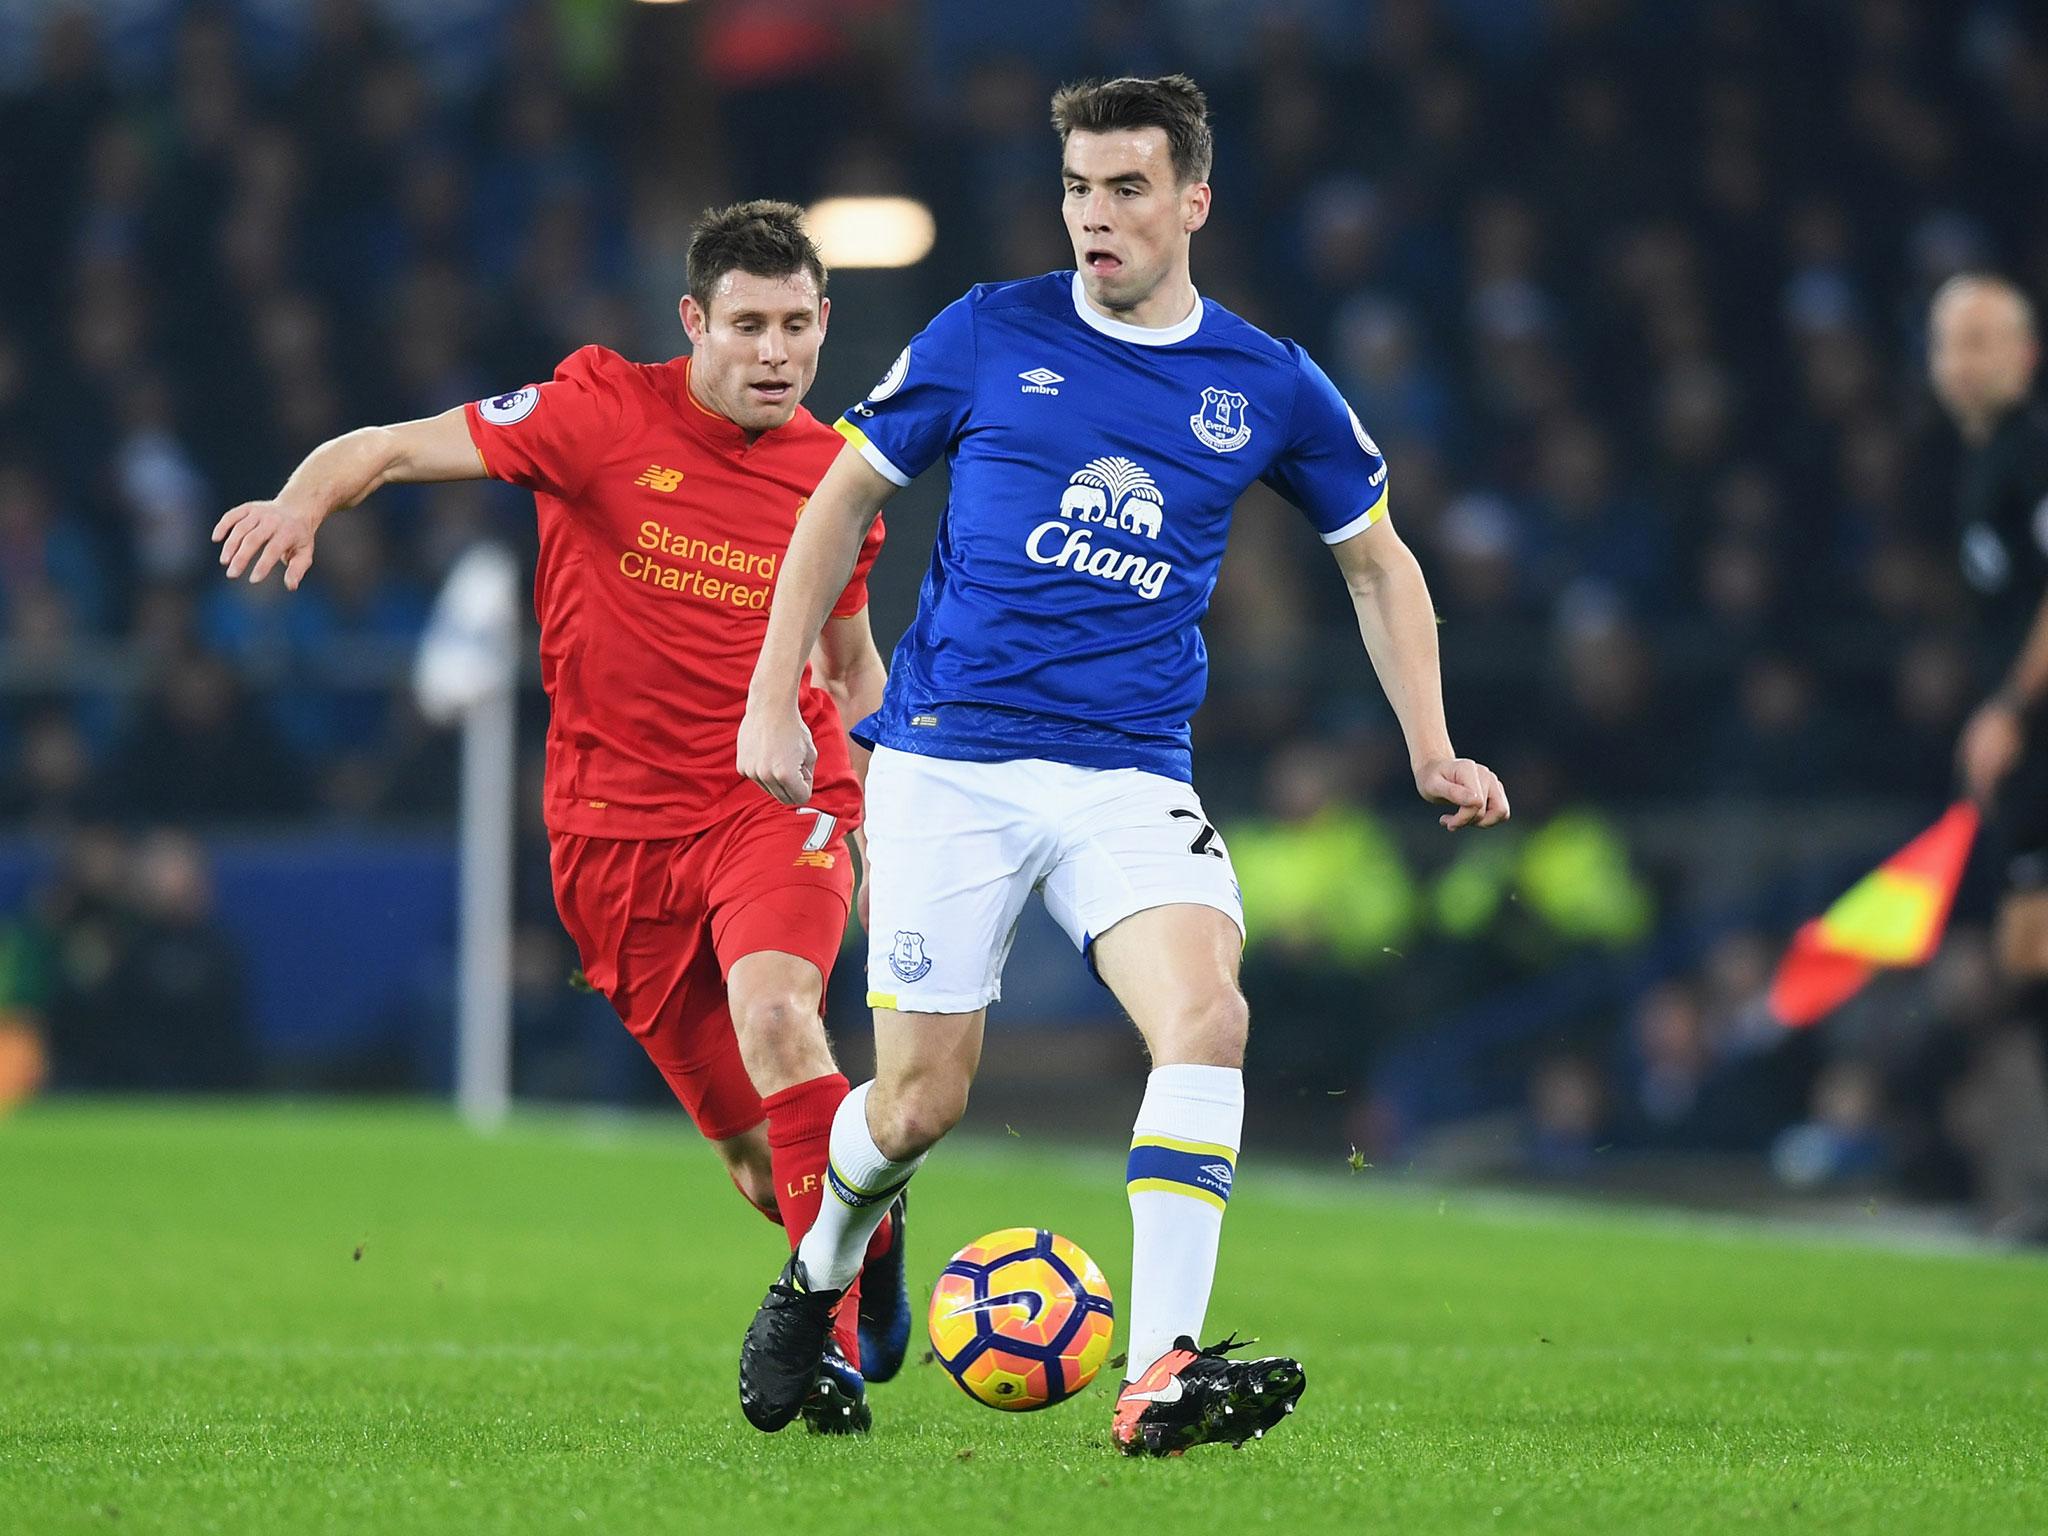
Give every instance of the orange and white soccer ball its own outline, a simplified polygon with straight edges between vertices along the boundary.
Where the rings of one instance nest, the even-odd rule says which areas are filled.
[[[935,1355],[963,1390],[977,1401],[1001,1410],[1023,1411],[1044,1408],[1073,1396],[1092,1380],[1108,1357],[1115,1313],[1110,1289],[1099,1267],[1076,1243],[1043,1229],[1012,1228],[994,1232],[961,1249],[946,1265],[931,1293],[928,1328]]]

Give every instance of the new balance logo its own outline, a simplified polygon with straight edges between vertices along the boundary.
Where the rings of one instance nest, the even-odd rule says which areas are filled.
[[[1052,370],[1042,367],[1019,373],[1018,377],[1024,381],[1020,393],[1057,396],[1061,392],[1056,386],[1065,381],[1063,376]]]
[[[684,471],[651,465],[633,482],[635,486],[648,488],[665,493],[671,493],[677,489],[684,477]]]

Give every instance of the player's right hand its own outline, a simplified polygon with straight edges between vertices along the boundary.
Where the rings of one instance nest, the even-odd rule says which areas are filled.
[[[295,591],[313,562],[317,523],[311,515],[275,500],[247,502],[226,513],[213,528],[211,539],[221,545],[220,561],[229,580],[238,579],[247,568],[251,584],[261,583],[273,568],[282,564],[285,588]]]
[[[793,698],[785,705],[765,707],[750,702],[737,737],[737,765],[739,772],[784,805],[801,806],[809,801],[818,750]]]

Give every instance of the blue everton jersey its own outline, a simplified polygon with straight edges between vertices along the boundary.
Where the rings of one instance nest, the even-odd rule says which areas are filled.
[[[1304,352],[1201,298],[1179,326],[1150,330],[1104,318],[1085,303],[1078,273],[977,287],[941,312],[838,426],[877,471],[903,486],[944,456],[952,485],[914,623],[895,651],[882,708],[855,730],[859,739],[925,755],[980,760],[1042,758],[1093,767],[1136,767],[1190,780],[1189,719],[1204,697],[1208,658],[1199,628],[1216,582],[1234,503],[1258,479],[1295,503],[1330,544],[1364,531],[1386,510],[1386,467],[1374,443],[1326,376]]]

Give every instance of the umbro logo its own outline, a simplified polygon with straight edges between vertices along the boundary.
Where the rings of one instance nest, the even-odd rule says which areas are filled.
[[[1041,367],[1019,373],[1018,377],[1024,381],[1020,393],[1059,396],[1057,385],[1065,382],[1064,377],[1051,369]]]

